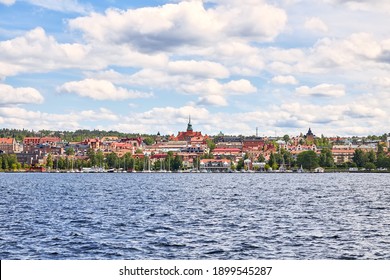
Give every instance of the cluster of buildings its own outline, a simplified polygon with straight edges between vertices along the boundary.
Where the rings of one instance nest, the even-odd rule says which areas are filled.
[[[234,168],[240,160],[244,162],[245,169],[264,168],[265,163],[270,159],[271,154],[275,154],[283,150],[288,151],[295,159],[299,153],[310,150],[320,154],[323,147],[316,146],[316,137],[310,129],[305,135],[295,136],[288,139],[261,137],[227,136],[221,133],[213,137],[203,134],[199,131],[194,131],[190,119],[186,131],[180,132],[176,135],[162,136],[158,133],[153,144],[147,145],[141,137],[129,138],[121,138],[110,136],[101,138],[85,139],[80,142],[66,142],[58,137],[26,137],[21,144],[13,138],[0,138],[0,153],[15,154],[19,163],[25,166],[45,166],[49,155],[54,159],[70,156],[77,159],[88,160],[88,152],[92,150],[96,152],[100,151],[106,155],[114,152],[119,158],[129,153],[134,158],[148,159],[150,166],[157,161],[162,161],[166,159],[169,153],[180,157],[183,170],[196,170],[200,172],[227,172]],[[347,138],[327,138],[330,144],[334,162],[340,164],[352,161],[355,150],[360,149],[364,151],[377,151],[379,141],[374,141],[362,143],[353,143]],[[388,149],[390,145],[390,136],[385,144]],[[72,149],[72,155],[67,154],[68,149]]]

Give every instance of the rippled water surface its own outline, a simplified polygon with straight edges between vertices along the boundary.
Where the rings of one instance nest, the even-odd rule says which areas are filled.
[[[339,174],[330,174],[0,174],[0,259],[6,259],[390,259],[390,174]]]

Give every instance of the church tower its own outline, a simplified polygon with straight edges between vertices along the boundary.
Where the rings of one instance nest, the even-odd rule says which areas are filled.
[[[192,132],[193,130],[191,122],[191,118],[189,114],[189,121],[187,127],[187,132],[191,132],[190,131]]]
[[[315,137],[315,136],[312,132],[310,127],[305,137],[306,139],[306,141],[311,142],[313,142]]]

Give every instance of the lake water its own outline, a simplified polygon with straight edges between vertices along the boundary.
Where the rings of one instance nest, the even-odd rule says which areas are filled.
[[[231,259],[390,259],[390,174],[167,174],[4,174],[0,175],[0,259]]]

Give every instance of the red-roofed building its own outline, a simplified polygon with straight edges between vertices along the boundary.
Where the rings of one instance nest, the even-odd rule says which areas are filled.
[[[18,150],[17,147],[17,143],[15,139],[16,138],[0,138],[0,153],[8,153],[6,154],[14,153]]]
[[[261,149],[265,145],[265,141],[264,138],[256,137],[252,137],[254,138],[247,138],[243,140],[243,151],[254,149]]]
[[[176,137],[172,135],[169,140],[172,141],[185,141],[189,143],[192,143],[193,140],[195,143],[204,144],[207,137],[208,136],[203,136],[201,132],[197,132],[193,131],[192,125],[191,122],[191,118],[189,118],[189,122],[187,126],[187,130],[184,132],[178,132],[178,134]]]
[[[143,141],[141,137],[137,137],[135,138],[124,138],[120,139],[120,143],[127,143],[133,145],[136,149],[142,146],[142,143]]]
[[[54,144],[60,142],[61,142],[61,138],[57,137],[25,137],[23,143],[25,145],[30,145],[47,144]]]
[[[135,146],[131,143],[123,142],[125,143],[121,143],[113,142],[115,143],[111,143],[111,150],[115,152],[120,152],[126,150],[126,152],[130,152],[132,154],[136,153],[135,152]]]
[[[335,163],[339,164],[347,162],[351,162],[353,158],[355,151],[354,149],[331,149],[333,157]]]
[[[219,157],[227,157],[233,156],[235,157],[243,155],[241,149],[235,148],[215,148],[212,152],[214,156]]]
[[[87,145],[91,148],[95,150],[100,148],[100,146],[101,142],[99,138],[93,139],[88,138],[86,139],[82,142],[81,143],[81,144],[86,145]]]

